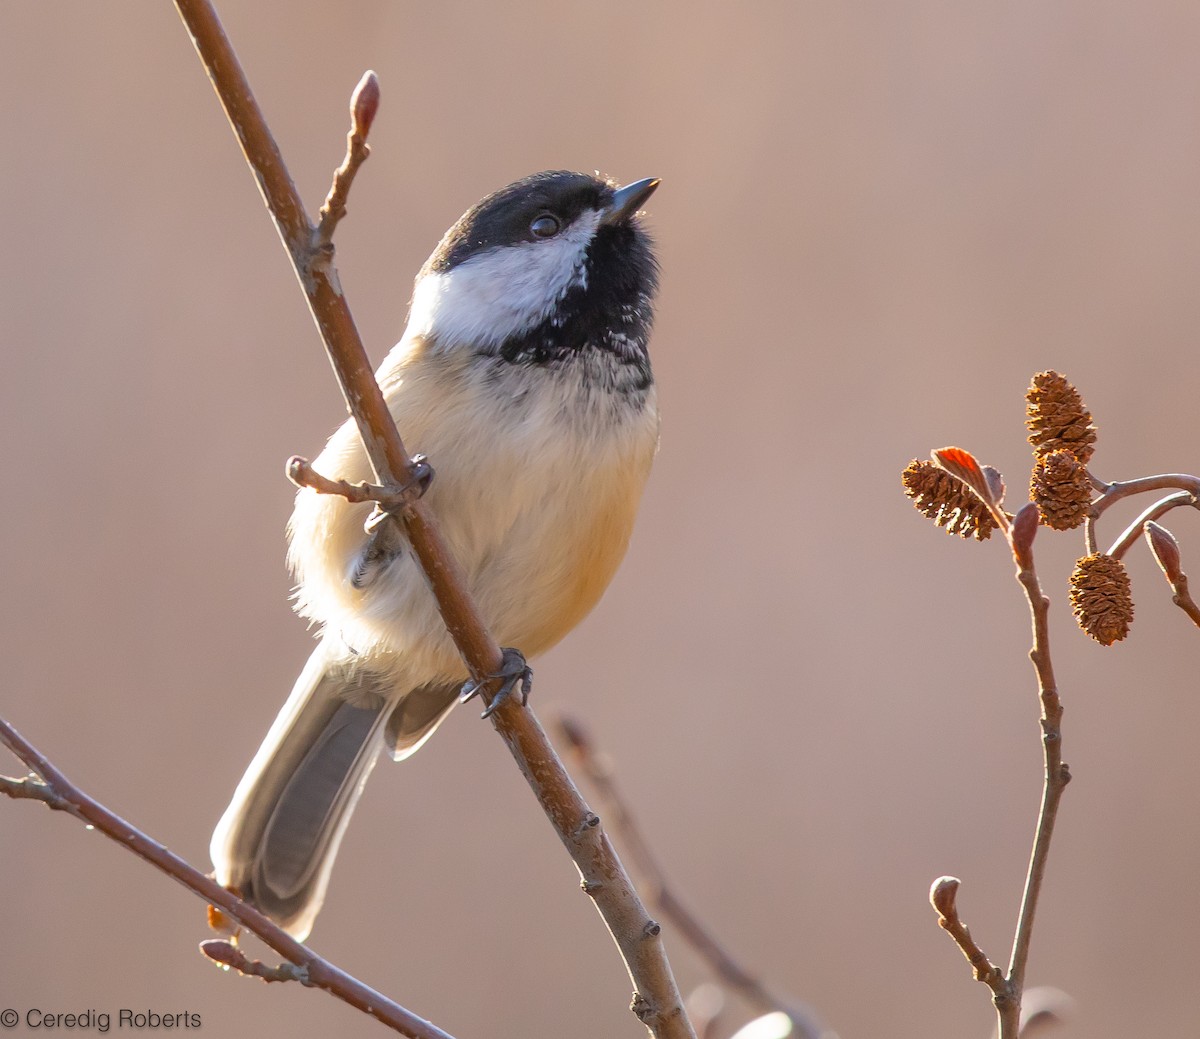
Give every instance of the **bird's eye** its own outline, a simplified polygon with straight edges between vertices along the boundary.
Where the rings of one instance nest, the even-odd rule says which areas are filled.
[[[560,221],[550,213],[543,213],[533,220],[530,226],[530,231],[535,238],[551,238],[560,231]]]

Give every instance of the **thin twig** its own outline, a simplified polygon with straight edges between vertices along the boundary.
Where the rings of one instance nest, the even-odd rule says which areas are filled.
[[[705,962],[722,982],[740,995],[760,1014],[781,1010],[792,1018],[795,1039],[818,1039],[832,1035],[807,1006],[788,1001],[773,994],[762,981],[737,961],[673,891],[661,866],[640,829],[631,809],[617,786],[612,768],[605,755],[596,752],[590,733],[577,718],[560,714],[557,727],[573,754],[574,759],[595,791],[602,814],[609,823],[617,841],[627,852],[648,899],[662,916],[673,924],[682,937]]]
[[[290,176],[209,0],[176,0],[176,4],[247,158],[294,265],[380,486],[409,486],[416,474],[374,376],[339,282],[329,249],[313,250],[314,235]],[[515,698],[508,698],[490,716],[580,872],[583,882],[616,941],[636,991],[632,1009],[653,1035],[665,1039],[694,1039],[660,936],[602,829],[563,767],[535,716]],[[502,650],[487,631],[462,574],[433,523],[425,503],[416,499],[392,514],[401,525],[426,576],[448,630],[488,703],[501,685]]]
[[[344,480],[332,480],[315,471],[308,460],[299,456],[291,456],[286,465],[286,472],[289,480],[299,487],[310,488],[321,494],[341,496],[351,503],[373,502],[391,511],[401,509],[421,495],[422,489],[420,480],[406,487],[393,489],[365,483],[352,484]]]
[[[267,982],[297,981],[305,985],[309,984],[308,972],[302,967],[288,963],[272,966],[251,959],[236,945],[232,941],[212,939],[200,943],[200,951],[213,962],[225,967],[233,969],[246,976],[258,977]]]
[[[1021,1005],[1031,936],[1059,804],[1071,774],[1061,755],[1063,709],[1055,681],[1049,647],[1048,621],[1049,601],[1042,593],[1034,562],[1033,544],[1039,525],[1038,506],[1028,502],[1014,516],[1006,533],[1017,567],[1017,579],[1026,593],[1031,615],[1033,643],[1030,655],[1038,680],[1044,766],[1043,791],[1009,966],[1006,974],[983,953],[957,915],[956,900],[959,880],[946,876],[934,883],[930,899],[939,914],[939,924],[950,933],[973,967],[975,977],[989,986],[997,1010],[999,1039],[1018,1039],[1021,1028]]]
[[[341,496],[351,503],[375,502],[380,503],[391,497],[386,488],[364,483],[352,484],[345,480],[333,480],[322,475],[312,468],[308,460],[300,456],[291,456],[286,464],[286,472],[289,480],[297,486],[312,489],[321,494]]]
[[[59,794],[34,774],[19,779],[0,775],[0,792],[12,799],[25,799],[41,801],[53,810],[67,810],[68,806]],[[0,726],[6,724],[0,718]]]
[[[0,718],[0,741],[40,778],[35,780],[0,778],[0,792],[13,797],[41,800],[53,809],[60,810],[93,827],[221,910],[302,971],[305,985],[321,988],[411,1039],[452,1039],[448,1034],[322,958],[290,936],[260,912],[71,783],[62,772],[5,720]]]
[[[1190,504],[1195,504],[1200,498],[1200,478],[1187,474],[1163,474],[1126,481],[1107,483],[1089,473],[1089,477],[1099,496],[1092,501],[1084,526],[1085,546],[1088,555],[1097,554],[1096,522],[1099,517],[1116,503],[1135,494],[1158,490],[1176,489],[1188,492],[1192,497]],[[1128,547],[1127,538],[1132,530],[1132,540],[1136,540],[1144,520],[1158,518],[1148,513],[1138,522],[1124,532],[1107,554],[1112,555],[1115,548],[1123,553]],[[1174,501],[1170,508],[1180,504],[1189,504],[1188,500]],[[1177,496],[1173,495],[1162,501],[1173,500]]]
[[[1061,797],[1071,776],[1062,758],[1062,704],[1057,688],[1050,654],[1048,620],[1049,600],[1042,592],[1034,564],[1033,543],[1038,524],[1036,506],[1030,503],[1017,513],[1010,536],[1010,541],[1017,566],[1017,577],[1027,596],[1031,615],[1033,639],[1030,657],[1038,679],[1044,764],[1043,791],[1034,841],[1006,980],[1012,1001],[1005,1007],[998,1006],[1001,1039],[1016,1039],[1019,1033],[1019,1014],[1032,929],[1045,872],[1049,849]]]
[[[975,979],[987,985],[993,991],[993,999],[997,1006],[1010,999],[1010,992],[1001,968],[994,964],[977,943],[958,913],[956,900],[960,882],[957,878],[945,876],[935,881],[931,887],[930,901],[938,915],[938,925],[951,936],[972,967]]]
[[[1127,481],[1104,484],[1101,494],[1092,504],[1091,508],[1093,513],[1098,516],[1109,508],[1114,503],[1132,495],[1148,491],[1178,489],[1200,495],[1200,477],[1187,474],[1160,474]]]
[[[380,102],[380,88],[375,72],[369,71],[364,74],[352,95],[350,107],[352,123],[347,139],[347,152],[342,165],[335,173],[331,189],[319,213],[319,221],[313,237],[313,249],[318,250],[331,250],[333,235],[337,225],[347,212],[347,197],[355,176],[371,151],[366,139]]]
[[[1092,556],[1098,553],[1098,545],[1096,535],[1096,522],[1097,516],[1090,514],[1085,518],[1084,525],[1085,547],[1086,555]]]
[[[1193,621],[1196,625],[1200,627],[1200,608],[1192,597],[1188,587],[1188,579],[1186,573],[1181,573],[1177,579],[1172,583],[1173,593],[1172,602],[1182,609]]]
[[[1182,506],[1198,507],[1197,494],[1190,491],[1180,491],[1161,499],[1149,507],[1133,521],[1108,550],[1105,554],[1120,560],[1142,534],[1146,524],[1160,518],[1172,509]]]
[[[663,916],[673,921],[681,934],[706,961],[723,981],[749,1001],[756,1011],[763,1012],[785,1008],[759,980],[737,962],[671,892],[664,872],[643,836],[627,804],[617,788],[610,766],[593,751],[590,735],[576,718],[563,715],[558,718],[559,730],[573,753],[575,759],[595,791],[604,817],[609,820],[615,836],[629,854],[632,863],[640,874],[649,900],[655,904]]]

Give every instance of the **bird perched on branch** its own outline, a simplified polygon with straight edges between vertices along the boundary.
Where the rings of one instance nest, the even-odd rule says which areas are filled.
[[[388,405],[408,445],[428,456],[438,472],[425,498],[496,641],[533,656],[556,644],[598,601],[623,557],[657,444],[659,421],[648,347],[658,266],[637,212],[659,183],[652,178],[621,187],[585,174],[558,171],[533,174],[482,199],[452,225],[416,277],[405,334],[376,373]],[[305,489],[299,492],[289,528],[289,561],[297,581],[298,612],[321,626],[321,639],[215,828],[210,849],[218,878],[299,938],[307,936],[325,896],[333,861],[356,803],[381,749],[400,761],[418,750],[458,700],[467,671],[443,625],[434,598],[397,524],[389,520],[364,529],[372,506]],[[334,481],[369,482],[374,476],[354,421],[344,423],[312,466]]]

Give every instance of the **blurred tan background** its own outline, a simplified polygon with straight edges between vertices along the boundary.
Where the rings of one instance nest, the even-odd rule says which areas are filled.
[[[757,4],[408,4],[357,0],[339,4],[221,4],[224,18],[301,191],[314,210],[342,153],[349,91],[366,67],[379,71],[384,101],[338,243],[342,279],[374,358],[400,334],[412,276],[445,228],[477,197],[528,171],[561,166],[665,181],[649,208],[665,271],[654,350],[665,416],[661,453],[627,562],[595,615],[537,668],[536,709],[578,712],[611,755],[680,893],[770,984],[813,1003],[845,1039],[987,1036],[992,1008],[925,901],[936,875],[960,875],[964,918],[993,958],[1006,958],[1041,784],[1027,611],[1002,543],[966,544],[938,532],[903,499],[898,474],[909,458],[957,442],[1003,470],[1018,502],[1027,477],[1022,395],[1033,372],[1053,366],[1077,382],[1102,429],[1094,470],[1107,479],[1200,468],[1196,414],[1200,314],[1200,5],[1178,2]],[[208,834],[308,652],[311,638],[289,609],[282,534],[291,496],[283,460],[317,451],[343,410],[300,293],[212,91],[170,4],[5,3],[0,34],[3,517],[3,713],[86,788],[195,863],[207,866]],[[463,709],[410,764],[379,768],[344,846],[313,946],[461,1038],[641,1035],[626,1009],[630,984],[572,868],[491,728]],[[1072,769],[1028,976],[1071,992],[1079,1006],[1064,1038],[1197,1035],[1196,975],[1200,641],[1141,545],[1131,555],[1138,619],[1128,642],[1104,651],[1073,629],[1064,584],[1081,538],[1040,536]],[[25,804],[0,804],[0,1004],[18,1009],[195,1011],[210,1036],[382,1035],[378,1026],[319,993],[222,976],[194,951],[205,932],[201,903],[82,826]],[[707,976],[670,930],[666,940],[685,991]],[[1200,530],[1192,513],[1169,517],[1199,578]],[[1133,510],[1101,526],[1110,540]]]

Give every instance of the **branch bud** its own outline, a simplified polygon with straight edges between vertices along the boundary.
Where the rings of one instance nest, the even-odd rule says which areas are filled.
[[[243,961],[244,957],[238,949],[230,942],[218,939],[210,939],[199,943],[199,949],[204,956],[217,963],[229,967],[234,967]]]
[[[930,891],[930,902],[941,918],[946,919],[957,919],[956,900],[957,892],[960,886],[960,879],[949,876],[943,876],[934,881]]]
[[[1033,566],[1032,547],[1040,522],[1039,507],[1031,502],[1024,505],[1015,515],[1010,532],[1010,541],[1017,564],[1025,571]]]
[[[1153,521],[1149,521],[1144,524],[1143,530],[1148,543],[1160,567],[1169,581],[1173,585],[1177,583],[1182,574],[1181,563],[1181,556],[1178,541],[1168,529]]]
[[[373,70],[368,70],[361,78],[353,93],[350,106],[353,123],[353,132],[356,137],[365,138],[368,134],[379,107],[381,94],[378,77]]]

